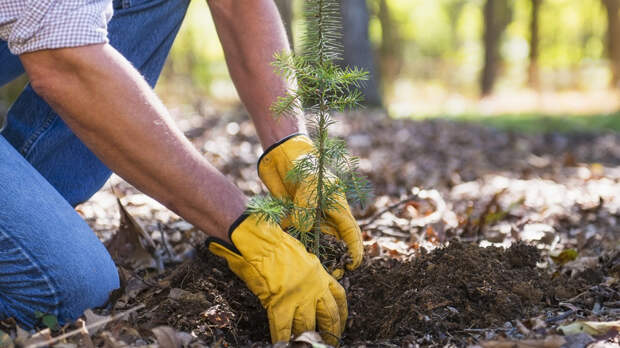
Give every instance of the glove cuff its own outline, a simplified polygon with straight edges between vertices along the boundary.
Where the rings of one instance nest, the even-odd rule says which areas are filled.
[[[257,171],[260,167],[260,164],[262,159],[269,153],[280,145],[281,145],[292,138],[299,136],[307,136],[306,134],[302,133],[294,133],[285,137],[273,144],[268,147],[259,158],[258,162],[257,163]]]
[[[237,218],[231,225],[229,228],[228,233],[229,238],[231,241],[230,243],[217,237],[210,236],[205,240],[205,245],[208,250],[211,243],[216,243],[241,256],[243,255],[241,253],[232,241],[232,235],[236,228],[248,218],[251,215],[245,212]]]

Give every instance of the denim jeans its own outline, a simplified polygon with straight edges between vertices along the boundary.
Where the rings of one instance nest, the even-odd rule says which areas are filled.
[[[109,292],[119,287],[118,273],[110,255],[94,233],[72,208],[90,197],[108,180],[111,172],[72,132],[54,111],[27,85],[9,111],[6,126],[0,137],[0,319],[14,317],[23,327],[30,328],[36,324],[35,311],[56,315],[60,322],[72,321],[83,313],[85,309],[103,305],[107,300]],[[130,61],[144,76],[151,86],[155,84],[189,5],[189,0],[114,0],[115,13],[108,27],[110,43]],[[23,73],[23,68],[18,58],[10,54],[5,42],[0,41],[0,87]]]

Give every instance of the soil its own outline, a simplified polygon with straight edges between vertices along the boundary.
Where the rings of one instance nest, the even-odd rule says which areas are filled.
[[[169,289],[153,296],[147,292],[135,299],[139,302],[144,301],[148,309],[158,302],[160,307],[153,311],[153,316],[142,326],[151,327],[167,325],[179,330],[194,333],[206,343],[218,343],[234,346],[247,345],[251,342],[269,342],[269,328],[266,314],[257,297],[252,294],[242,281],[228,269],[224,260],[212,254],[202,246],[198,251],[198,257],[181,265],[162,282]],[[179,295],[171,295],[172,291]]]
[[[360,160],[360,169],[374,183],[376,198],[367,208],[352,210],[362,227],[367,257],[360,269],[345,274],[341,282],[348,292],[349,322],[342,341],[344,346],[451,346],[484,345],[490,342],[528,342],[528,347],[558,337],[558,327],[581,320],[602,322],[620,320],[620,261],[618,239],[620,219],[620,134],[522,134],[446,121],[426,121],[394,120],[378,114],[344,116],[340,133]],[[189,347],[269,346],[269,331],[265,313],[255,296],[227,268],[224,261],[198,248],[206,236],[123,182],[118,179],[78,209],[104,242],[120,232],[117,196],[153,239],[156,249],[118,261],[131,269],[122,272],[127,280],[115,303],[95,313],[103,316],[134,311],[132,315],[113,320],[92,337],[96,347],[140,347],[156,342],[166,346],[154,332],[158,326],[167,325]],[[264,193],[254,165],[262,148],[246,113],[196,120],[199,129],[185,129],[198,149],[248,196]],[[323,264],[331,271],[347,263],[342,245],[323,240],[330,247],[321,251]],[[15,337],[19,334],[14,324],[0,321],[0,329]],[[585,342],[609,343],[605,337],[586,337]],[[511,249],[481,248],[477,245],[510,245]],[[556,263],[557,254],[566,252],[573,257]],[[240,128],[234,135],[228,131],[230,125]],[[54,335],[80,326],[79,322]],[[432,249],[449,242],[445,249]],[[110,337],[121,345],[109,344]]]
[[[385,339],[412,335],[423,336],[427,333],[446,340],[447,335],[459,336],[465,329],[496,327],[516,318],[525,318],[538,312],[543,306],[555,303],[561,298],[576,296],[585,284],[582,280],[570,280],[562,275],[554,279],[543,270],[536,267],[541,254],[535,247],[522,244],[517,244],[506,250],[494,247],[482,248],[472,244],[453,242],[447,247],[424,254],[410,262],[383,259],[365,264],[363,268],[350,277],[349,297],[350,315],[347,332],[351,333],[346,341]],[[596,285],[602,279],[592,279]],[[365,284],[377,284],[370,288]]]
[[[508,321],[532,316],[548,306],[557,305],[558,301],[574,297],[594,284],[599,284],[606,274],[617,272],[619,257],[603,259],[597,269],[585,271],[572,276],[559,273],[551,274],[545,269],[536,267],[541,255],[535,247],[519,243],[508,249],[492,247],[482,248],[476,245],[453,241],[449,246],[426,252],[408,260],[385,258],[366,259],[360,269],[347,274],[341,281],[348,294],[349,318],[342,344],[356,346],[369,342],[388,341],[395,344],[403,344],[417,337],[432,337],[433,343],[468,343],[468,330],[483,328],[502,327]],[[165,289],[145,291],[135,299],[153,310],[151,315],[144,315],[141,319],[145,327],[168,325],[185,332],[192,332],[206,343],[218,343],[224,346],[235,346],[268,344],[269,332],[266,315],[259,302],[238,278],[228,270],[223,261],[202,248],[195,259],[180,266],[161,282]],[[618,300],[617,293],[606,300]]]

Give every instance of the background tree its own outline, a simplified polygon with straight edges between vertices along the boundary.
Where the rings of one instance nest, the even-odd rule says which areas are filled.
[[[609,76],[613,76],[612,85],[620,85],[618,14],[618,0],[570,0],[554,1],[532,0],[493,0],[489,1],[447,0],[436,1],[416,0],[345,0],[337,6],[345,9],[347,31],[362,33],[361,40],[353,39],[344,57],[347,61],[364,58],[365,63],[353,63],[370,71],[372,78],[364,92],[368,100],[373,101],[371,90],[377,90],[382,103],[391,115],[406,117],[417,114],[438,115],[476,110],[481,92],[487,96],[500,81],[503,91],[512,91],[516,97],[525,86],[535,88],[544,79],[546,92],[561,94],[569,90],[594,96],[610,84]],[[157,88],[166,101],[199,102],[226,108],[239,104],[239,98],[233,87],[207,6],[202,2],[191,2],[179,36],[176,40]],[[273,0],[279,7],[289,38],[296,40],[297,52],[301,52],[303,4],[308,0]],[[0,113],[4,113],[16,94],[5,91],[9,86],[0,89]],[[597,110],[613,103],[593,102]],[[502,109],[507,110],[513,107],[503,103]],[[532,101],[532,108],[543,105]],[[612,93],[605,92],[606,97],[613,98]]]
[[[542,0],[531,0],[530,36],[529,45],[530,49],[529,56],[528,79],[528,83],[531,88],[538,89],[539,87],[538,65],[539,53],[539,27],[540,7],[542,3]]]
[[[447,15],[449,19],[451,34],[451,44],[452,48],[456,48],[459,44],[458,39],[458,21],[462,12],[463,8],[466,4],[466,0],[452,0],[447,2],[445,6],[446,10],[445,10]]]
[[[387,0],[379,0],[378,5],[377,15],[381,28],[381,43],[378,49],[379,62],[378,67],[381,78],[381,89],[384,95],[391,94],[392,87],[392,83],[399,74],[403,64],[402,59],[401,39],[399,38],[398,25],[394,20]]]
[[[610,62],[612,77],[611,83],[612,87],[617,88],[620,81],[620,20],[619,16],[620,4],[620,0],[602,0],[606,10],[607,18],[607,32],[606,36],[607,44],[607,51]]]
[[[343,47],[344,51],[343,58],[341,62],[342,66],[356,67],[369,72],[369,80],[360,88],[365,100],[364,103],[371,106],[382,106],[382,100],[379,89],[379,79],[378,72],[375,68],[373,52],[369,38],[369,13],[366,1],[362,0],[341,0],[340,3],[342,20],[343,36]]]
[[[502,34],[510,21],[510,8],[507,0],[486,0],[483,11],[484,23],[484,33],[483,37],[484,49],[484,63],[482,71],[481,84],[481,92],[482,96],[489,95],[492,91],[496,78],[500,62],[499,45]]]

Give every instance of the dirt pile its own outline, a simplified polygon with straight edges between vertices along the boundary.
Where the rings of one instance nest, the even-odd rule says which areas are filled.
[[[544,308],[557,303],[559,299],[575,296],[583,288],[601,281],[602,273],[588,271],[570,278],[558,273],[553,277],[545,270],[536,267],[541,255],[535,247],[517,244],[506,250],[494,247],[482,248],[475,245],[452,242],[448,247],[423,254],[409,261],[381,258],[367,259],[359,270],[345,276],[341,282],[347,290],[349,305],[349,321],[343,340],[346,345],[355,345],[355,342],[388,340],[392,342],[403,342],[408,337],[422,337],[430,334],[435,342],[442,341],[451,336],[463,336],[467,329],[501,327],[505,322],[539,313]],[[165,280],[166,288],[158,292],[146,291],[137,298],[155,310],[139,319],[143,327],[167,325],[183,331],[192,332],[205,342],[236,346],[267,343],[269,339],[269,329],[266,315],[259,302],[238,278],[226,268],[224,261],[201,249],[197,258],[179,267]]]
[[[506,321],[526,317],[540,310],[542,306],[557,302],[557,297],[575,296],[579,284],[567,285],[565,277],[560,276],[553,280],[544,270],[537,269],[536,264],[541,256],[536,248],[522,244],[517,244],[506,250],[494,247],[482,248],[475,245],[453,242],[448,247],[424,254],[410,262],[402,262],[395,260],[380,260],[366,263],[360,271],[354,273],[347,279],[350,313],[346,341],[371,340],[429,334],[439,337],[466,329],[502,326]]]
[[[211,254],[206,248],[202,247],[198,251],[198,257],[177,267],[173,273],[166,278],[166,286],[171,288],[152,297],[148,292],[141,294],[148,308],[156,307],[151,316],[146,316],[148,321],[142,323],[144,327],[152,327],[160,325],[167,325],[179,330],[194,333],[207,344],[218,342],[224,346],[243,346],[256,342],[269,342],[269,328],[266,314],[259,301],[247,288],[228,268],[224,260]]]

